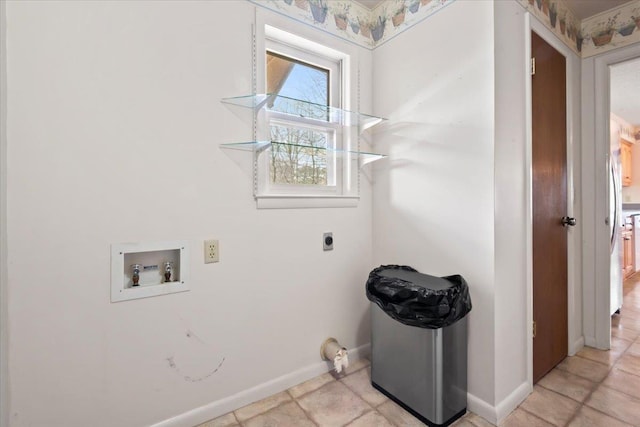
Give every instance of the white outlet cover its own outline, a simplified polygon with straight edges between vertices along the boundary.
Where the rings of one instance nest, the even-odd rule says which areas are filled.
[[[207,265],[207,263],[215,263],[219,262],[220,250],[219,241],[214,239],[204,240],[204,261]],[[210,257],[210,248],[213,244],[215,248],[215,253]]]

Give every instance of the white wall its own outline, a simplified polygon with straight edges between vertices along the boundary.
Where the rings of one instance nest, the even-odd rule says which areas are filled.
[[[530,225],[527,221],[529,205],[528,200],[529,170],[527,164],[528,157],[527,144],[526,52],[525,10],[515,2],[496,2],[494,6],[494,27],[495,51],[501,53],[495,55],[495,213],[494,219],[495,235],[495,360],[495,403],[500,403],[516,389],[526,383],[528,376],[528,364],[527,341],[529,334],[527,328],[527,273],[528,241],[527,231]]]
[[[596,335],[596,313],[597,301],[604,297],[602,303],[609,312],[609,292],[596,294],[596,283],[600,280],[610,283],[609,268],[605,266],[606,271],[600,270],[596,259],[605,258],[610,262],[609,247],[602,247],[609,230],[606,221],[608,214],[608,193],[606,189],[609,183],[605,180],[608,176],[608,152],[604,150],[596,150],[596,122],[595,99],[595,57],[582,60],[582,93],[583,97],[582,112],[582,138],[583,196],[583,206],[582,213],[584,226],[583,253],[583,308],[584,312],[583,323],[583,330],[585,337],[585,344],[593,347],[610,348],[610,338],[600,339],[599,344]],[[608,139],[604,138],[599,144],[609,146]]]
[[[390,118],[389,125],[376,135],[376,149],[389,153],[389,159],[376,166],[374,192],[374,260],[376,264],[405,264],[432,275],[462,274],[469,283],[473,306],[470,316],[468,380],[469,393],[492,406],[495,398],[494,322],[494,101],[493,6],[491,2],[469,2],[459,1],[379,47],[374,53],[374,113]]]
[[[376,146],[391,154],[388,164],[377,165],[374,192],[374,262],[379,263],[406,263],[424,272],[437,275],[460,273],[469,281],[474,307],[470,317],[469,350],[469,408],[492,421],[500,421],[524,399],[531,389],[530,313],[528,307],[531,302],[530,242],[531,230],[530,203],[530,151],[527,99],[529,26],[526,11],[515,2],[468,2],[460,1],[374,51],[374,111],[392,120],[385,130],[376,134]],[[570,352],[580,346],[582,337],[579,245],[580,229],[569,231],[570,293],[569,319]],[[577,55],[568,54],[569,104],[568,157],[572,159],[580,157],[580,69]],[[580,203],[580,165],[570,165],[570,216]],[[452,22],[465,30],[463,34],[447,30]],[[535,25],[544,37],[555,37],[540,25]],[[445,31],[448,35],[445,43],[433,43]]]
[[[581,82],[582,78],[581,59],[567,48],[564,52],[567,56],[568,94],[568,141],[567,154],[570,163],[568,173],[571,181],[568,187],[569,191],[568,216],[579,218],[583,204],[583,190],[584,186],[582,165],[581,161],[583,148],[582,139],[582,99]],[[583,319],[583,260],[582,255],[584,227],[578,226],[568,229],[568,239],[569,262],[568,272],[569,286],[569,346],[569,354],[573,355],[584,346]]]
[[[531,281],[531,166],[530,116],[528,92],[530,88],[529,66],[530,44],[529,32],[533,29],[566,57],[567,71],[567,118],[568,198],[568,216],[578,216],[578,224],[582,223],[577,211],[581,203],[580,164],[580,59],[550,31],[533,18],[530,25],[527,12],[515,2],[495,2],[495,26],[496,56],[496,208],[495,212],[496,248],[496,402],[509,402],[510,394],[518,387],[526,389],[522,382],[532,380],[527,362],[532,356],[528,344],[531,337],[530,320],[526,314],[530,303]],[[581,240],[581,227],[568,228],[569,353],[573,355],[582,345],[582,302],[580,246]]]
[[[7,349],[8,318],[7,307],[7,252],[6,193],[6,169],[7,161],[6,156],[7,138],[7,107],[6,42],[6,2],[2,0],[0,4],[0,129],[0,427],[8,427],[8,402],[8,369],[6,353]]]
[[[376,136],[375,151],[390,153],[390,158],[376,165],[373,211],[369,173],[362,174],[362,201],[357,209],[257,210],[251,196],[250,174],[217,148],[220,143],[248,140],[252,133],[246,122],[218,103],[221,97],[245,94],[251,91],[251,28],[255,9],[247,2],[219,1],[215,2],[13,2],[7,5],[8,82],[7,117],[8,173],[8,280],[10,325],[11,425],[147,425],[174,417],[168,425],[192,425],[226,411],[241,402],[318,372],[318,344],[332,334],[352,349],[369,341],[368,305],[362,287],[372,265],[403,262],[431,275],[461,274],[469,281],[474,308],[470,315],[469,381],[470,405],[483,405],[498,418],[516,403],[526,377],[526,228],[521,219],[527,210],[526,138],[523,96],[524,75],[512,71],[526,66],[524,10],[514,2],[456,2],[371,53],[360,49],[361,107],[391,118]],[[192,290],[187,293],[114,304],[109,303],[109,244],[118,242],[190,239],[192,254]],[[593,263],[594,194],[585,189],[584,240],[576,228],[572,242],[583,242],[585,281]],[[221,241],[221,264],[201,264],[202,239],[217,238]],[[575,144],[570,154],[581,159],[587,187],[596,161]],[[336,250],[322,253],[319,240],[323,231],[334,231]],[[580,141],[579,115],[589,111],[573,108],[572,142]],[[574,207],[580,205],[580,165],[575,165]],[[572,105],[579,105],[580,73],[574,73]],[[197,383],[183,379],[204,377],[225,359],[219,372]],[[581,324],[570,324],[570,339],[580,339]],[[580,264],[575,262],[571,280],[581,283]],[[585,308],[593,301],[593,286],[585,292]],[[319,32],[316,41],[337,41]],[[585,311],[585,331],[593,325]],[[201,406],[187,418],[180,414]]]
[[[351,349],[369,342],[368,304],[363,286],[372,264],[371,190],[367,179],[362,178],[362,201],[356,209],[256,210],[251,194],[250,172],[241,168],[219,149],[219,143],[249,140],[252,130],[218,100],[251,92],[251,28],[255,9],[249,2],[68,2],[12,2],[7,5],[8,83],[8,169],[9,319],[9,370],[11,377],[11,426],[145,426],[176,416],[175,425],[195,424],[232,408],[234,394],[262,386],[254,396],[317,374],[321,341],[333,335]],[[111,304],[109,290],[110,243],[187,239],[191,241],[191,292]],[[202,241],[206,238],[220,239],[221,263],[209,265],[202,264]],[[370,52],[361,49],[361,91],[370,91]],[[323,253],[320,240],[324,231],[334,232],[335,251]],[[225,360],[218,372],[200,381],[190,382],[183,377],[202,378]],[[180,414],[207,404],[197,415],[180,419]],[[477,178],[488,182],[488,173],[482,165]],[[369,94],[361,100],[362,109],[369,112]],[[292,371],[298,376],[277,382]]]

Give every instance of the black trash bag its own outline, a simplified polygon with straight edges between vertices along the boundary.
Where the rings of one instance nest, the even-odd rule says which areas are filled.
[[[461,275],[446,276],[441,278],[420,273],[408,266],[386,265],[372,270],[366,284],[366,294],[368,299],[376,304],[392,318],[406,325],[432,329],[436,329],[448,326],[463,318],[471,310],[472,306],[467,283]]]

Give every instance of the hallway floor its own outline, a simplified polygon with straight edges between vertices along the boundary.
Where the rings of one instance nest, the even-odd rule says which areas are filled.
[[[532,394],[504,421],[503,426],[514,427],[546,427],[550,426],[591,427],[611,427],[640,426],[640,273],[625,282],[622,314],[612,317],[612,348],[608,352],[586,347],[575,356],[567,358],[535,385]],[[424,426],[421,422],[372,387],[370,383],[370,368],[368,360],[360,360],[347,369],[345,376],[327,373],[275,395],[203,424],[198,427],[312,427],[316,426],[337,427],[401,427]],[[483,427],[492,425],[475,414],[469,412],[452,426],[459,427]]]

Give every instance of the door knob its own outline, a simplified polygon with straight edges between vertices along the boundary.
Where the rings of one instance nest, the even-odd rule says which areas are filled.
[[[564,216],[566,217],[562,217],[561,222],[564,227],[571,226],[575,226],[576,224],[576,220],[574,217],[570,217]]]

